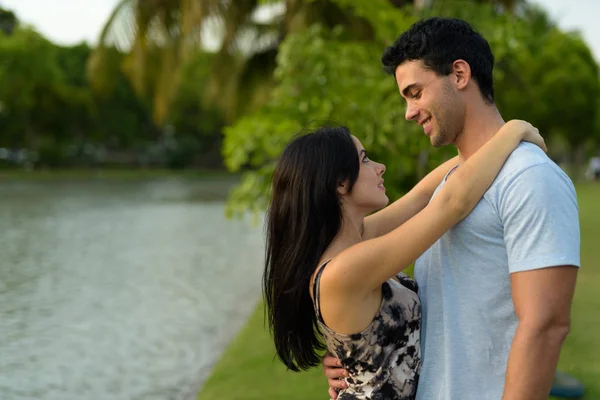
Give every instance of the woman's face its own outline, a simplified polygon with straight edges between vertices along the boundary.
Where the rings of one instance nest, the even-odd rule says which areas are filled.
[[[382,176],[385,171],[385,166],[369,159],[365,150],[361,143],[357,138],[353,136],[353,140],[357,149],[357,155],[359,158],[359,173],[357,179],[352,188],[351,193],[342,192],[341,195],[345,203],[362,212],[367,214],[384,207],[388,204],[389,200],[385,192],[384,181]]]

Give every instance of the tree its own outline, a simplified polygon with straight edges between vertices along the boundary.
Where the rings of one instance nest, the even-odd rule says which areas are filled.
[[[331,32],[316,25],[307,30],[287,36],[280,46],[275,73],[276,85],[266,106],[226,127],[223,151],[227,167],[233,171],[245,171],[242,182],[231,194],[228,210],[229,215],[265,209],[269,196],[269,182],[275,161],[290,138],[309,127],[331,120],[347,126],[359,137],[374,159],[387,164],[386,180],[389,194],[392,199],[409,188],[426,172],[453,153],[452,147],[434,150],[415,124],[404,121],[404,106],[393,79],[382,72],[379,60],[383,48],[418,18],[431,15],[444,15],[460,17],[470,21],[489,41],[497,59],[494,77],[497,89],[497,103],[505,117],[531,120],[545,132],[554,134],[577,131],[570,140],[579,143],[579,133],[582,139],[591,137],[598,99],[598,75],[587,46],[576,36],[564,33],[554,27],[543,37],[535,30],[544,25],[538,12],[530,12],[526,9],[519,15],[500,13],[492,4],[464,6],[464,2],[455,2],[442,8],[438,4],[414,14],[399,10],[382,0],[357,1],[339,0],[337,3],[369,21],[375,32],[374,40],[354,41],[341,26]],[[571,88],[581,90],[575,94]]]
[[[246,105],[254,103],[254,88],[268,85],[271,76],[278,44],[288,33],[301,30],[317,20],[332,27],[338,24],[353,24],[355,34],[370,34],[363,31],[367,25],[337,6],[336,2],[328,0],[311,1],[293,0],[274,2],[251,0],[230,1],[226,0],[153,0],[149,1],[121,0],[108,20],[100,38],[100,44],[90,61],[90,73],[93,78],[102,73],[105,49],[113,44],[128,49],[129,54],[125,61],[124,68],[138,95],[153,98],[154,120],[160,125],[166,122],[170,103],[175,97],[182,68],[189,59],[206,45],[207,27],[212,26],[219,32],[212,37],[218,41],[216,55],[213,59],[211,75],[205,88],[206,102],[218,105],[226,119],[231,122],[244,110]],[[271,6],[272,14],[271,19],[259,19],[256,14]],[[285,5],[283,13],[276,13],[277,7],[263,3],[281,3]]]
[[[113,67],[106,70],[115,86],[111,93],[91,92],[86,76],[86,65],[91,49],[85,44],[66,47],[55,45],[30,28],[18,27],[11,36],[0,35],[0,57],[3,61],[0,65],[0,123],[4,129],[0,141],[0,147],[19,148],[31,150],[39,155],[39,163],[48,166],[70,165],[75,162],[87,162],[84,157],[77,159],[77,150],[92,145],[108,148],[127,148],[135,145],[141,133],[149,131],[149,112],[137,98],[119,69],[123,54],[113,53]]]
[[[220,133],[224,123],[218,108],[203,104],[203,95],[199,89],[206,84],[211,72],[211,61],[215,54],[199,53],[183,68],[179,87],[169,113],[169,121],[174,130],[176,147],[170,157],[170,166],[184,167],[193,164],[208,167],[223,166],[220,154],[220,147],[222,142]]]
[[[91,90],[94,103],[94,124],[92,136],[102,143],[110,150],[132,150],[151,140],[156,140],[159,133],[157,127],[153,124],[151,116],[151,104],[138,97],[131,83],[122,70],[122,64],[127,55],[114,48],[105,48],[104,53],[104,60],[102,72],[102,80],[94,82],[100,86],[95,86],[88,81],[88,88],[91,84]],[[81,71],[85,74],[85,68]]]
[[[53,110],[60,93],[58,87],[63,75],[56,61],[56,50],[54,46],[36,32],[27,28],[19,28],[9,37],[0,37],[0,52],[3,62],[0,68],[0,101],[2,105],[2,117],[8,124],[4,129],[3,140],[9,145],[24,147],[29,146],[36,147],[43,138],[37,134],[42,130],[49,129],[47,122],[52,126],[51,110],[60,113],[58,109]]]
[[[385,1],[374,0],[369,2],[347,2],[357,15],[371,19],[376,32],[374,41],[354,41],[341,25],[332,31],[316,25],[307,30],[289,35],[280,47],[275,74],[277,84],[267,105],[262,109],[237,121],[234,125],[226,128],[223,152],[227,166],[231,171],[247,170],[241,183],[231,196],[228,211],[229,215],[264,209],[268,200],[269,179],[273,170],[274,162],[290,138],[301,131],[326,122],[343,124],[356,134],[377,160],[388,165],[387,179],[393,182],[389,187],[391,196],[396,196],[415,180],[418,166],[414,161],[418,159],[422,149],[428,146],[426,139],[414,124],[404,122],[404,110],[393,78],[384,74],[379,63],[381,52],[390,38],[408,27],[414,20],[413,16],[395,8]],[[434,157],[439,160],[444,154]]]
[[[0,29],[5,35],[9,36],[13,33],[17,26],[19,22],[16,16],[12,11],[6,10],[0,7]]]

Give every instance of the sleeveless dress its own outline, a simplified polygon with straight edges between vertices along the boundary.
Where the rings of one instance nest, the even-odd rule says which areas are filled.
[[[326,326],[320,313],[319,292],[319,285],[321,274],[329,261],[327,261],[316,274],[313,285],[314,306],[320,330],[325,340],[328,350],[341,360],[342,365],[350,374],[345,380],[349,387],[338,392],[338,400],[415,400],[421,362],[420,339],[420,327],[421,315],[417,284],[408,275],[401,273],[382,284],[382,301],[379,309],[373,320],[366,329],[359,333],[348,335],[338,333]]]

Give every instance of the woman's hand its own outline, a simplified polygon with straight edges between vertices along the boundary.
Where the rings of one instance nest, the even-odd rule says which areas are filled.
[[[539,133],[538,129],[526,121],[520,120],[509,120],[500,130],[505,130],[509,133],[517,134],[519,138],[523,141],[529,142],[534,144],[541,148],[545,152],[547,152],[547,148],[545,142],[543,138]]]

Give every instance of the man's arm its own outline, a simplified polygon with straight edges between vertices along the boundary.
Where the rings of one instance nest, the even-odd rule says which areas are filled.
[[[503,400],[546,400],[550,391],[558,362],[561,346],[569,331],[571,303],[573,296],[578,268],[571,266],[559,266],[555,267],[515,273],[511,274],[512,295],[516,312],[519,322],[509,355]]]
[[[572,182],[553,165],[541,163],[528,168],[505,183],[499,198],[499,210],[504,226],[504,237],[507,251],[513,301],[518,323],[508,359],[503,400],[546,400],[551,389],[562,344],[569,331],[571,306],[580,259],[580,243],[579,220],[576,195]]]

